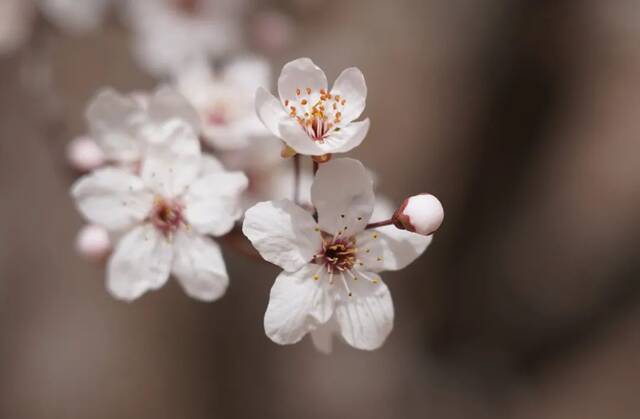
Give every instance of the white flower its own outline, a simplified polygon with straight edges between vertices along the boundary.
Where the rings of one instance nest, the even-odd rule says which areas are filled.
[[[388,226],[376,229],[365,229],[374,209],[374,198],[372,180],[361,163],[352,159],[336,159],[321,166],[311,190],[311,199],[318,212],[318,222],[306,211],[287,200],[261,202],[246,212],[243,230],[264,259],[279,266],[284,270],[275,281],[264,321],[266,334],[277,344],[291,344],[299,341],[310,331],[317,346],[324,351],[330,350],[330,336],[338,331],[347,343],[359,349],[373,350],[381,346],[392,329],[394,313],[390,292],[377,273],[382,271],[402,269],[420,255],[431,241],[431,237],[422,236]]]
[[[245,2],[237,0],[128,0],[128,20],[133,32],[134,54],[140,65],[154,76],[164,76],[174,74],[186,64],[199,59],[218,56],[232,50],[240,45],[240,14]]]
[[[270,69],[266,61],[255,57],[245,57],[231,62],[218,74],[214,74],[209,64],[204,61],[198,61],[186,67],[177,75],[176,84],[178,91],[184,95],[198,112],[201,120],[202,131],[205,141],[218,150],[238,150],[262,141],[271,135],[256,116],[254,108],[254,99],[256,88],[270,85]]]
[[[343,153],[355,148],[364,140],[369,128],[369,119],[353,123],[362,113],[365,107],[367,89],[363,75],[358,68],[348,68],[341,73],[336,80],[331,91],[327,90],[327,79],[323,71],[307,58],[300,58],[285,65],[278,80],[279,100],[263,88],[258,89],[256,96],[256,111],[265,126],[275,135],[300,154],[317,156],[332,153]]]
[[[89,127],[89,136],[101,149],[107,162],[123,165],[137,165],[143,157],[150,143],[157,142],[158,136],[155,131],[162,131],[165,124],[172,121],[183,121],[197,130],[199,129],[199,120],[195,111],[184,97],[168,87],[161,87],[147,97],[138,93],[130,95],[123,95],[111,89],[106,89],[99,92],[89,105],[86,112],[86,116]]]
[[[72,188],[72,194],[80,211],[88,221],[102,226],[111,231],[123,234],[108,262],[107,287],[116,298],[131,301],[148,291],[157,289],[165,284],[170,274],[175,276],[189,296],[206,301],[212,301],[223,295],[228,285],[228,279],[220,248],[208,235],[218,236],[227,233],[241,214],[239,203],[241,193],[247,187],[247,180],[243,173],[222,171],[216,162],[204,169],[205,160],[201,159],[198,137],[190,126],[180,120],[172,120],[156,130],[157,142],[150,146],[142,163],[140,177],[124,169],[109,167],[100,169],[79,179]]]
[[[0,3],[0,54],[12,52],[26,42],[31,33],[31,28],[34,15],[34,8],[30,1],[22,0],[2,0]]]
[[[84,32],[95,29],[101,24],[108,8],[114,0],[36,0],[45,15],[58,26],[70,32]]]

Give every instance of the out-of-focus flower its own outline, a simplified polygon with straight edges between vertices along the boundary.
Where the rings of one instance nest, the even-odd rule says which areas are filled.
[[[139,163],[150,143],[156,142],[158,131],[162,132],[169,121],[183,121],[195,129],[199,130],[199,119],[195,111],[184,97],[172,89],[165,87],[161,87],[148,96],[137,93],[130,95],[123,95],[111,89],[106,89],[98,93],[88,106],[86,116],[89,127],[89,136],[98,146],[102,150],[106,162],[131,166]]]
[[[367,90],[364,78],[360,70],[356,68],[348,68],[341,73],[336,80],[331,91],[327,90],[327,79],[323,71],[307,58],[300,58],[285,65],[278,81],[279,100],[263,88],[259,88],[256,94],[256,110],[261,120],[270,131],[298,153],[315,156],[346,152],[356,147],[364,140],[369,128],[369,118],[353,123],[362,113],[365,107]]]
[[[219,56],[237,48],[241,43],[240,16],[245,2],[241,0],[127,0],[127,19],[134,33],[134,54],[139,64],[154,76],[164,76],[174,74],[189,63],[204,59]]]
[[[292,344],[299,341],[310,331],[317,346],[324,351],[330,350],[330,337],[337,330],[347,343],[358,349],[372,350],[381,346],[392,329],[394,313],[390,292],[377,273],[382,271],[402,269],[422,254],[432,239],[388,226],[375,229],[365,229],[374,209],[374,196],[371,178],[360,162],[352,159],[337,159],[321,166],[311,190],[311,198],[318,215],[317,223],[310,213],[287,200],[261,202],[246,212],[243,231],[264,259],[279,266],[284,270],[275,281],[264,321],[266,334],[275,342],[281,344]]]
[[[73,168],[82,172],[85,172],[93,170],[101,166],[105,163],[105,155],[101,148],[90,138],[86,136],[82,136],[71,141],[67,146],[67,159]]]
[[[164,285],[172,272],[189,296],[205,301],[212,301],[222,296],[229,284],[226,269],[219,246],[206,235],[218,236],[227,233],[241,215],[240,196],[248,184],[245,175],[239,172],[225,172],[215,160],[207,171],[204,167],[198,138],[193,129],[182,120],[174,119],[154,129],[155,139],[148,147],[138,176],[124,169],[112,167],[103,168],[81,178],[73,185],[72,194],[81,212],[89,222],[122,234],[108,263],[107,286],[112,295],[123,300],[132,301],[148,291],[157,289]]]
[[[420,194],[407,198],[394,214],[394,218],[398,227],[401,227],[409,231],[424,235],[429,235],[434,233],[440,226],[444,218],[444,210],[441,203],[435,196],[428,194]]]
[[[184,68],[176,77],[176,87],[191,103],[200,115],[202,131],[205,141],[217,150],[237,150],[264,140],[271,135],[260,122],[255,113],[254,102],[256,88],[270,85],[270,68],[265,60],[255,57],[245,57],[231,62],[218,74],[214,74],[209,64],[204,61],[199,61]]]
[[[31,2],[26,0],[2,0],[0,3],[0,54],[8,53],[14,50],[23,44],[28,39],[31,32],[32,23],[34,15],[34,8]]]
[[[254,16],[251,31],[253,42],[257,47],[263,50],[273,52],[281,51],[288,46],[293,36],[293,23],[290,17],[282,13],[274,10],[260,12]]]
[[[39,5],[44,15],[61,28],[70,32],[80,33],[96,29],[101,24],[110,4],[117,0],[35,0]],[[27,0],[21,0],[26,2]]]
[[[103,260],[111,250],[111,242],[108,231],[99,225],[89,224],[84,226],[76,236],[76,249],[78,253],[89,260],[98,261]]]

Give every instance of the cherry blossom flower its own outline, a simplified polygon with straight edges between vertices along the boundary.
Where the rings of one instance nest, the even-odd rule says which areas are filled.
[[[157,139],[148,149],[139,176],[122,168],[110,167],[103,168],[81,178],[72,186],[72,194],[80,211],[88,221],[121,235],[108,262],[107,275],[107,288],[114,297],[128,301],[134,300],[148,291],[158,289],[166,283],[170,274],[174,275],[189,296],[205,301],[212,301],[222,296],[228,286],[228,276],[219,246],[206,235],[220,236],[230,231],[241,214],[240,197],[247,184],[246,176],[239,172],[225,172],[216,161],[209,163],[201,157],[198,137],[191,127],[182,120],[172,120],[155,131]]]
[[[41,10],[53,23],[69,32],[76,33],[81,33],[96,29],[101,23],[110,5],[117,0],[35,0],[39,5]]]
[[[133,41],[134,55],[141,67],[154,76],[163,76],[176,74],[184,65],[198,60],[220,56],[240,46],[240,15],[246,2],[239,0],[129,0],[127,4],[127,20],[134,34]]]
[[[201,120],[202,132],[205,141],[217,150],[238,150],[262,141],[271,136],[256,116],[254,108],[254,97],[257,87],[270,86],[270,68],[265,60],[255,57],[244,57],[231,62],[218,74],[214,74],[208,62],[199,61],[186,67],[176,76],[176,89],[184,95],[198,112]]]
[[[333,153],[343,153],[355,148],[364,140],[369,128],[369,119],[354,122],[364,111],[367,92],[365,81],[361,71],[356,68],[348,68],[339,75],[330,92],[327,86],[327,79],[323,71],[308,58],[301,58],[285,64],[278,81],[279,100],[263,88],[259,88],[256,94],[256,111],[265,126],[276,136],[299,154],[318,156]]]
[[[195,129],[199,130],[199,119],[195,111],[184,97],[168,87],[161,87],[148,96],[138,93],[127,95],[121,94],[112,89],[105,89],[98,93],[88,106],[86,113],[86,117],[89,127],[89,139],[93,140],[102,151],[105,159],[108,163],[129,166],[138,164],[144,156],[145,151],[150,143],[156,142],[159,137],[157,133],[163,131],[166,124],[180,120],[185,122]]]
[[[264,259],[279,266],[284,270],[274,283],[264,321],[266,334],[277,344],[292,344],[298,342],[309,332],[320,350],[330,351],[331,335],[338,332],[349,345],[359,349],[372,350],[381,346],[392,329],[394,313],[390,292],[379,276],[379,272],[402,269],[424,252],[432,238],[400,230],[391,225],[374,229],[365,229],[375,207],[372,180],[361,163],[352,159],[335,159],[321,166],[311,190],[311,199],[318,216],[317,223],[312,214],[288,200],[268,201],[257,204],[246,212],[242,230]]]
[[[30,35],[34,16],[34,8],[30,1],[20,0],[4,0],[0,2],[0,54],[12,52],[26,42]]]

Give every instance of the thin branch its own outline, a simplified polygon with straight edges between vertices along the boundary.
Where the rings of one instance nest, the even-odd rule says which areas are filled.
[[[296,204],[300,204],[300,176],[301,166],[300,155],[296,154],[293,158],[294,172],[294,190],[293,199]]]
[[[395,222],[396,221],[392,218],[390,219],[373,223],[370,223],[366,225],[365,229],[371,229],[379,227],[381,227],[394,224]]]

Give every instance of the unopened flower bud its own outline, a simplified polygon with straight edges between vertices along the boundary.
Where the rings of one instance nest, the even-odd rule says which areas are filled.
[[[76,236],[76,249],[79,254],[89,260],[98,261],[103,260],[111,250],[111,242],[107,231],[102,227],[95,225],[85,225]]]
[[[393,217],[396,227],[423,235],[429,235],[435,232],[443,222],[444,214],[443,206],[435,196],[428,194],[420,194],[407,198],[396,211]]]
[[[90,171],[99,167],[105,163],[105,157],[103,151],[93,140],[87,137],[79,137],[70,142],[67,147],[67,158],[71,166],[75,169],[84,172]]]

